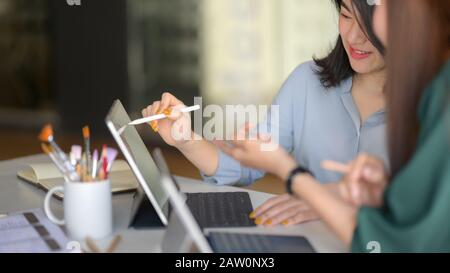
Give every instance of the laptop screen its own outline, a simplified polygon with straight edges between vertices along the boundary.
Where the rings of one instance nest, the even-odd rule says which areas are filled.
[[[161,177],[158,169],[142,139],[134,126],[127,126],[123,132],[119,134],[119,129],[131,121],[129,116],[120,102],[121,101],[116,101],[112,107],[106,119],[107,124],[112,134],[125,156],[137,178],[158,213],[159,214],[163,214],[162,220],[166,225],[169,213],[168,197],[160,181]]]

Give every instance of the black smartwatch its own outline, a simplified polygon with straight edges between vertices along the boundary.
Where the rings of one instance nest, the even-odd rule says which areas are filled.
[[[287,192],[291,195],[293,195],[293,191],[292,187],[293,179],[296,175],[301,174],[309,174],[314,177],[314,176],[311,171],[301,166],[298,166],[298,167],[292,170],[289,175],[286,182],[286,188]]]

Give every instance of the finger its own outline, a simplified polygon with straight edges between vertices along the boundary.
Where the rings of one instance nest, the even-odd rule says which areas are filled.
[[[232,156],[232,152],[233,148],[226,143],[225,141],[219,140],[213,140],[212,142],[223,152],[227,155],[231,157]]]
[[[186,106],[182,104],[175,106],[170,109],[167,109],[165,113],[168,118],[175,121],[183,117],[183,113],[180,111],[178,111]],[[189,115],[188,113],[184,113],[184,115]]]
[[[248,123],[245,123],[241,128],[237,130],[237,131],[233,136],[233,140],[238,141],[246,140],[247,133]]]
[[[340,191],[342,197],[348,202],[352,205],[356,205],[357,201],[353,193],[353,188],[354,188],[352,179],[351,175],[354,168],[355,168],[356,162],[358,160],[354,159],[356,160],[350,162],[349,167],[350,167],[350,171],[345,175],[343,179],[343,183],[339,186],[341,186]]]
[[[286,226],[290,226],[294,225],[311,221],[319,219],[319,217],[315,212],[311,210],[312,211],[305,211],[297,214],[293,217],[283,222],[284,225]]]
[[[377,197],[373,195],[374,191],[374,186],[382,187],[386,182],[386,175],[384,169],[384,165],[382,161],[372,156],[365,155],[361,155],[355,162],[354,170],[352,172],[352,176],[350,180],[350,185],[352,194],[353,204],[357,206],[361,206],[363,204],[373,204],[372,200],[374,199],[378,201]],[[370,185],[366,183],[372,183]]]
[[[355,187],[354,184],[356,183],[352,177],[354,171],[357,165],[358,161],[359,159],[360,161],[360,156],[359,156],[354,160],[349,163],[350,168],[349,172],[345,175],[344,181],[345,179],[345,187],[347,192],[348,202],[349,200],[350,204],[355,205],[357,204],[357,201],[355,197],[354,188]]]
[[[343,183],[339,183],[338,187],[340,196],[347,202],[348,202],[352,204],[355,202],[352,199],[350,192],[350,187],[348,182],[341,182]]]
[[[164,110],[169,108],[170,107],[176,106],[182,104],[184,104],[169,92],[165,92],[162,94],[161,103],[161,109],[163,109]]]
[[[244,126],[245,126],[245,130],[248,131],[249,131],[255,128],[256,126],[256,125],[250,122],[246,122]]]
[[[222,151],[229,156],[240,162],[243,164],[245,163],[241,162],[245,153],[244,152],[242,149],[236,146],[231,146],[227,144],[226,143],[226,142],[219,140],[214,140],[213,143]]]
[[[143,117],[143,118],[147,117],[147,108],[144,108],[141,112],[141,113]]]
[[[143,116],[146,117],[150,116],[150,114],[152,110],[152,106],[149,106],[142,111],[143,112]],[[154,123],[152,122],[149,123],[149,124],[153,130],[153,131],[157,132],[157,129]]]
[[[358,207],[363,205],[368,206],[374,205],[373,204],[373,200],[377,200],[376,199],[374,195],[374,190],[370,188],[370,185],[366,185],[364,190],[361,191],[361,196],[359,201],[358,199],[358,203],[357,205]]]
[[[258,134],[253,134],[253,136],[252,137],[252,132],[255,128],[256,126],[253,124],[249,122],[247,122],[244,126],[244,134],[246,138],[245,139],[253,140],[257,140]]]
[[[150,115],[154,115],[158,114],[158,113],[160,110],[160,101],[155,101],[152,105]],[[157,128],[154,130],[157,130],[158,126],[158,121],[156,120],[151,122],[152,126],[152,127]]]
[[[368,156],[364,154],[361,154],[357,159],[354,164],[354,165],[350,174],[350,183],[352,198],[357,201],[360,197],[360,184],[359,184],[362,177],[362,171],[367,161]]]
[[[161,103],[160,101],[157,101],[153,102],[153,103],[151,107],[151,112],[148,114],[152,115],[156,115],[159,110],[159,108]]]
[[[242,137],[244,134],[245,136],[245,125],[241,127],[236,131],[234,129],[233,131],[229,136],[228,141],[233,144],[239,142],[237,141],[241,141],[246,138]]]
[[[362,175],[365,180],[371,183],[378,183],[380,184],[384,182],[385,178],[385,174],[384,167],[380,166],[373,162],[371,162],[365,166],[362,172]]]
[[[367,165],[368,157],[368,156],[364,154],[360,154],[353,163],[354,163],[351,169],[350,174],[350,178],[353,180],[359,179],[361,177],[361,173],[363,168],[366,163]]]
[[[145,108],[147,117],[151,114],[152,105],[150,105]]]
[[[291,198],[272,207],[264,213],[259,216],[255,221],[255,223],[259,225],[261,224],[265,224],[270,225],[272,221],[268,222],[268,221],[283,212],[289,209],[298,205],[300,204],[295,199]]]
[[[375,207],[381,207],[383,204],[383,199],[384,189],[382,188],[377,188],[376,190],[375,188],[372,197],[371,195],[372,199],[372,203],[373,203]]]
[[[246,132],[246,128],[251,125],[246,124],[237,132],[233,134],[230,140],[228,140],[229,143],[236,147],[238,147],[242,149],[242,150],[246,150],[248,145],[253,144],[257,141],[259,141],[257,139],[253,139],[253,140],[249,138]]]
[[[297,207],[293,206],[281,211],[275,215],[271,218],[266,221],[265,221],[264,225],[269,227],[278,225],[287,220],[294,217],[297,213],[300,213],[300,211]]]
[[[271,198],[265,202],[260,206],[253,211],[250,218],[255,218],[266,212],[267,210],[276,205],[280,203],[289,200],[287,199],[293,198],[288,194],[285,194]]]
[[[266,221],[266,225],[271,226],[279,225],[280,224],[288,220],[298,214],[303,213],[310,211],[310,208],[301,201],[297,201],[296,204],[291,207],[286,208],[286,209],[279,212],[274,216],[268,220]]]
[[[350,170],[350,166],[346,164],[341,163],[329,160],[325,160],[321,162],[321,167],[326,170],[333,171],[341,173],[348,173]]]
[[[264,143],[267,143],[271,142],[272,138],[271,135],[267,134],[258,133],[258,140],[259,140]]]
[[[239,140],[238,133],[236,132],[237,133],[233,133],[230,138],[226,141],[226,143],[230,144],[235,147],[242,147],[242,144],[243,140]]]
[[[144,118],[145,117],[148,117],[150,115],[152,106],[150,105],[148,106],[144,109],[142,110],[143,114],[145,114]]]
[[[169,108],[170,103],[172,99],[172,95],[168,92],[164,92],[161,97],[161,105],[162,109],[166,109]]]
[[[250,122],[245,122],[241,127],[239,131],[244,132],[248,132],[252,129],[254,128],[254,124],[253,126]]]
[[[381,206],[383,203],[383,195],[385,187],[387,183],[387,176],[382,162],[381,165],[379,160],[373,158],[369,160],[374,161],[365,167],[362,174],[365,182],[368,184],[364,186],[368,189],[363,191],[363,195],[362,200],[364,200],[364,204],[377,207]]]

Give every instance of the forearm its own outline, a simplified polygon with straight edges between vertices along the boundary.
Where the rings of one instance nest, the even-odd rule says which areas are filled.
[[[350,205],[340,198],[337,193],[318,183],[314,178],[309,175],[298,175],[294,178],[293,185],[293,192],[299,197],[306,201],[311,207],[320,217],[338,236],[347,246],[350,245],[356,225],[357,208]]]
[[[206,140],[202,139],[200,140],[192,140],[181,145],[177,147],[185,157],[199,169],[203,173],[208,176],[212,176],[215,174],[219,164],[218,159],[218,150],[214,144]]]

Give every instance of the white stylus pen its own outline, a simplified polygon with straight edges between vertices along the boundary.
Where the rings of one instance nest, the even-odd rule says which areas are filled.
[[[128,123],[128,125],[137,125],[151,122],[156,120],[163,119],[167,117],[165,114],[158,114],[160,115],[155,115],[144,118],[141,118]],[[194,105],[194,106],[183,108],[176,111],[178,111],[182,113],[186,113],[198,110],[200,109],[200,106],[198,105]]]
[[[153,121],[162,119],[167,118],[167,115],[163,114],[157,114],[159,115],[155,115],[144,118],[137,119],[133,121],[132,121],[118,130],[119,134],[123,133],[123,130],[124,132],[126,126],[131,125],[137,125],[151,122]],[[182,113],[186,113],[198,110],[200,109],[200,106],[199,105],[195,105],[193,106],[187,107],[180,109],[175,110],[178,111]]]

